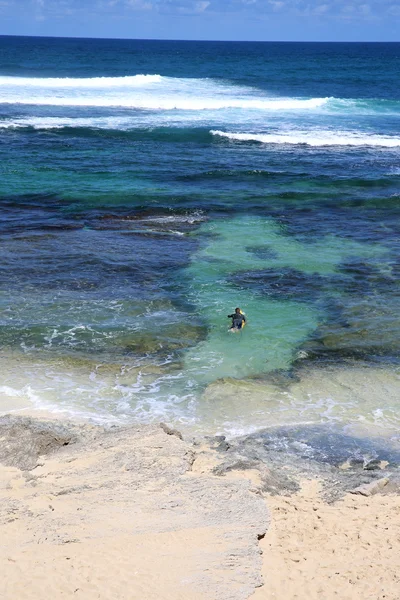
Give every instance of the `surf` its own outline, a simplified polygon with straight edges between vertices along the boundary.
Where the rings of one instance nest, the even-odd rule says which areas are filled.
[[[0,103],[45,106],[100,107],[117,107],[147,110],[181,110],[188,111],[234,109],[276,111],[285,110],[311,110],[322,106],[329,100],[325,98],[292,98],[272,96],[260,89],[238,85],[228,80],[219,81],[207,78],[186,78],[168,77],[155,74],[140,74],[135,76],[80,78],[33,78],[0,76]]]
[[[227,132],[219,130],[211,130],[210,133],[214,136],[227,139],[234,142],[255,142],[266,145],[270,144],[281,145],[303,145],[315,147],[336,146],[351,146],[360,147],[367,146],[393,148],[400,147],[400,136],[388,136],[350,131],[336,131],[336,132],[320,130],[310,131],[300,131],[291,133],[287,132],[265,133],[257,133]]]
[[[98,88],[135,86],[142,86],[154,83],[158,83],[162,81],[162,76],[157,74],[136,74],[138,75],[119,77],[105,77],[79,78],[62,77],[40,78],[19,77],[7,76],[0,76],[0,86],[15,86],[49,88]]]

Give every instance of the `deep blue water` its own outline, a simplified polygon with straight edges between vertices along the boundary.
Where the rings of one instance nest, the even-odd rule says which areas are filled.
[[[310,399],[307,421],[333,420],[345,426],[364,420],[373,427],[393,427],[397,412],[399,339],[400,127],[399,44],[191,42],[0,37],[0,339],[4,377],[1,391],[11,406],[27,403],[125,419],[167,418],[193,424],[207,421],[211,430],[248,430],[262,422],[293,423],[305,418],[301,393]],[[340,385],[332,398],[332,370],[353,369],[350,380],[362,381],[366,371],[386,374],[386,400],[358,387],[350,402]],[[239,304],[248,315],[248,327],[237,338],[227,332],[229,314]],[[247,409],[230,403],[235,384],[252,399]],[[303,390],[285,393],[292,377],[305,381]]]

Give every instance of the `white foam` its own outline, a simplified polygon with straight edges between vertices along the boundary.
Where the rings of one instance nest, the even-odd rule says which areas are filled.
[[[142,221],[147,222],[164,224],[175,223],[184,223],[193,224],[199,222],[205,221],[207,219],[201,211],[196,211],[190,214],[182,215],[167,215],[155,217],[151,216],[143,218]]]
[[[0,86],[24,87],[55,88],[98,88],[144,86],[162,81],[163,77],[157,74],[139,74],[134,76],[114,77],[75,78],[30,78],[22,77],[0,76]]]
[[[306,145],[315,147],[332,146],[356,146],[393,147],[391,148],[400,147],[400,137],[392,136],[385,136],[374,134],[360,134],[356,132],[335,132],[318,130],[303,132],[299,131],[291,133],[254,133],[226,132],[218,130],[210,130],[211,135],[223,137],[235,141],[245,141],[258,142],[264,144],[275,144]]]
[[[330,98],[315,98],[307,99],[270,97],[260,90],[209,79],[172,78],[159,75],[136,75],[127,77],[69,78],[38,78],[0,77],[0,103],[52,106],[99,107],[117,107],[150,110],[206,110],[239,109],[274,111],[297,110],[313,110],[327,103]]]
[[[276,111],[306,109],[313,109],[324,105],[328,99],[295,100],[270,100],[234,98],[213,98],[189,97],[174,95],[169,97],[165,95],[155,96],[132,96],[128,97],[120,96],[90,96],[78,97],[42,96],[28,97],[11,94],[6,97],[3,93],[0,97],[0,103],[31,105],[89,107],[118,107],[145,110],[210,110],[233,109],[242,109]]]
[[[85,118],[53,117],[43,117],[32,116],[26,117],[8,119],[0,122],[0,128],[6,129],[10,129],[31,127],[35,129],[60,129],[69,127],[72,128],[93,128],[104,129],[127,130],[138,126],[137,119],[122,117],[91,117]]]

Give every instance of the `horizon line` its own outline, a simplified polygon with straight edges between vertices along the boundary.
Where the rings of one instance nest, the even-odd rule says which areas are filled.
[[[296,43],[315,44],[400,44],[400,41],[392,40],[383,41],[379,40],[343,40],[339,41],[327,40],[239,40],[231,39],[227,40],[215,39],[186,39],[164,38],[137,38],[115,37],[87,36],[41,35],[9,34],[0,34],[0,38],[10,37],[15,38],[56,39],[87,40],[100,40],[123,41],[144,41],[173,42],[204,42],[227,43],[273,43],[292,44]]]

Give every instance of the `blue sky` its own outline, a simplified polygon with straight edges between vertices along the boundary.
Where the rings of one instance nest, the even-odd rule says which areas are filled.
[[[286,41],[294,40],[313,41],[400,41],[400,0],[0,0],[0,35],[48,35],[59,36],[171,39],[188,39]]]

